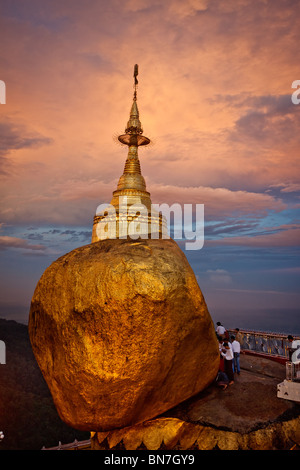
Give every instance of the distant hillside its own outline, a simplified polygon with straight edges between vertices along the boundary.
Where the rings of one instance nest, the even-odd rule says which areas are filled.
[[[16,322],[0,319],[0,340],[4,341],[6,346],[6,364],[0,364],[0,430],[6,435],[0,445],[0,450],[40,450],[43,446],[49,447],[58,445],[59,440],[63,443],[73,442],[75,438],[81,440],[89,438],[89,433],[80,432],[69,427],[61,421],[55,408],[50,393],[34,357],[30,343],[27,326]]]

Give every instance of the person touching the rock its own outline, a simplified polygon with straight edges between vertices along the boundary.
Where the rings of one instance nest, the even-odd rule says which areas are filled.
[[[223,344],[223,348],[221,352],[222,357],[223,355],[224,361],[224,371],[228,377],[229,381],[229,385],[233,384],[234,382],[234,377],[232,365],[233,357],[233,352],[231,348],[226,340]]]
[[[227,376],[224,371],[219,370],[218,374],[216,378],[216,382],[217,386],[222,388],[224,390],[228,387],[229,381],[228,377]]]
[[[223,373],[224,371],[224,358],[221,353],[223,348],[223,339],[219,337],[218,340],[219,345],[220,359],[220,369]]]

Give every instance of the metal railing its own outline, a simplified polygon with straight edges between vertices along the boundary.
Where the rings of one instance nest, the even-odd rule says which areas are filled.
[[[79,441],[76,439],[75,438],[74,442],[66,444],[61,444],[63,443],[59,442],[58,446],[47,448],[44,445],[43,448],[40,450],[81,450],[90,449],[91,441],[90,439],[83,441]]]
[[[275,358],[281,358],[282,360],[287,361],[290,359],[289,355],[289,351],[291,344],[288,339],[288,335],[277,333],[262,332],[258,331],[244,330],[239,330],[239,333],[235,330],[228,330],[229,336],[234,335],[241,345],[241,349],[245,351],[253,352]],[[294,340],[300,340],[300,336],[293,336]]]

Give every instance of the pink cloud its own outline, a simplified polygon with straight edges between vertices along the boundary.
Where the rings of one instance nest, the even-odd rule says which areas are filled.
[[[286,206],[282,201],[267,194],[252,193],[245,191],[232,191],[226,188],[198,187],[182,187],[167,185],[157,185],[153,184],[151,187],[152,202],[160,203],[165,202],[171,205],[175,202],[190,204],[204,204],[205,214],[211,217],[220,218],[230,216],[234,214],[254,214],[258,216],[266,215],[269,210],[278,211],[283,210]]]
[[[104,183],[95,178],[87,181],[79,181],[71,179],[61,182],[53,183],[48,192],[42,191],[29,198],[20,191],[12,196],[4,198],[0,216],[2,221],[12,223],[15,219],[21,223],[33,223],[37,221],[47,223],[55,223],[86,224],[90,219],[91,223],[98,204],[111,203],[112,193],[116,188],[118,179]],[[204,212],[206,221],[213,218],[221,219],[236,216],[253,216],[261,218],[271,211],[279,212],[285,209],[286,205],[280,200],[268,194],[260,194],[243,191],[232,191],[226,188],[196,187],[182,187],[167,185],[148,184],[147,189],[151,195],[152,204],[189,204],[195,208],[195,204],[204,204]]]
[[[7,236],[0,236],[0,250],[11,248],[30,250],[44,251],[47,248],[43,245],[33,245],[29,244],[26,240],[20,238]]]

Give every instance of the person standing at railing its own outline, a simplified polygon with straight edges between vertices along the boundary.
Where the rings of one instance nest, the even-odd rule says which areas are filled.
[[[240,344],[234,336],[231,336],[231,343],[233,354],[233,372],[236,372],[239,376],[240,372],[240,351],[241,353]]]
[[[226,331],[225,327],[220,323],[222,322],[217,322],[216,325],[217,325],[216,332],[218,338],[225,339]]]
[[[287,340],[288,338],[288,342],[287,351],[288,351],[289,361],[292,361],[292,356],[295,351],[296,351],[297,347],[295,346],[294,339],[292,335],[288,335]]]
[[[242,339],[242,334],[240,332],[239,328],[235,328],[235,339],[241,343]]]

